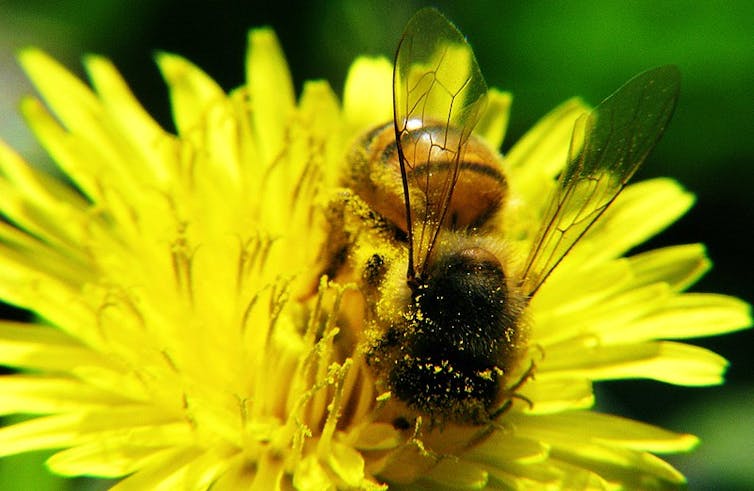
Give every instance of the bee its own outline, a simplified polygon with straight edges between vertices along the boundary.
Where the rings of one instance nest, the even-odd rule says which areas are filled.
[[[347,320],[354,345],[358,345],[379,389],[388,393],[396,408],[394,426],[407,428],[411,419],[422,415],[435,424],[487,425],[509,408],[517,391],[534,372],[534,362],[522,360],[528,351],[526,311],[529,302],[551,273],[615,199],[659,139],[673,113],[679,90],[679,72],[675,66],[659,67],[636,76],[575,123],[569,155],[526,257],[513,257],[501,214],[510,198],[503,157],[472,132],[486,111],[487,87],[471,48],[459,30],[435,9],[420,10],[408,24],[396,52],[393,77],[393,121],[362,136],[349,154],[343,193],[330,211],[331,237],[327,275],[360,283],[361,308],[353,310]]]

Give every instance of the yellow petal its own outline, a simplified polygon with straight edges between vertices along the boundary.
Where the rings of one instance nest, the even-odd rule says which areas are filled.
[[[389,449],[397,447],[401,440],[399,433],[392,424],[382,423],[372,423],[357,432],[357,438],[354,442],[354,447],[363,450],[380,450]]]
[[[248,461],[243,454],[237,454],[227,459],[227,470],[213,482],[211,489],[214,491],[235,491],[241,489],[250,489],[255,476],[255,471],[248,465]],[[273,481],[271,489],[278,489]]]
[[[350,446],[334,442],[331,451],[328,456],[328,464],[332,470],[346,485],[356,487],[365,479],[364,468],[364,460],[362,454]]]
[[[491,88],[488,92],[487,97],[487,105],[483,114],[474,131],[480,136],[485,139],[490,146],[494,149],[499,150],[501,146],[509,123],[510,109],[512,98],[510,93]]]
[[[183,58],[173,54],[163,52],[157,54],[156,61],[170,90],[171,104],[174,122],[179,134],[190,137],[193,132],[205,132],[204,124],[208,111],[225,100],[225,93],[216,83],[213,79],[197,67]]]
[[[0,296],[8,303],[23,308],[33,309],[37,314],[52,323],[59,326],[70,334],[74,334],[81,339],[96,344],[97,335],[92,329],[96,324],[93,312],[80,302],[80,291],[71,285],[32,269],[33,265],[9,262],[0,257],[0,274],[5,281],[0,282]]]
[[[631,336],[631,331],[626,328],[630,323],[661,308],[667,302],[671,295],[668,285],[662,284],[656,284],[634,289],[624,289],[625,285],[617,284],[616,288],[607,290],[610,295],[590,305],[585,306],[580,310],[571,310],[550,315],[535,313],[535,319],[542,318],[541,325],[536,326],[532,334],[537,336],[537,341],[546,346],[566,341],[571,338],[594,336],[597,340],[616,332]]]
[[[35,270],[67,283],[72,284],[85,281],[93,276],[92,268],[78,252],[63,246],[55,248],[50,247],[48,243],[44,243],[24,233],[4,222],[0,222],[0,262],[8,266],[0,266],[10,269],[24,269],[28,267],[27,263],[33,258]],[[6,205],[13,200],[13,191],[4,194],[7,199],[3,200]],[[0,194],[7,190],[0,181]]]
[[[131,196],[137,194],[133,187],[133,178],[121,171],[128,167],[120,161],[121,157],[115,150],[116,146],[108,143],[109,137],[102,134],[101,126],[97,132],[91,129],[91,133],[70,133],[64,130],[36,99],[25,98],[22,102],[21,110],[36,138],[64,172],[90,201],[101,203],[105,200],[103,187],[112,182],[118,182],[118,192]],[[92,125],[101,125],[105,119],[101,114]]]
[[[537,375],[536,379],[528,381],[519,392],[523,396],[533,403],[530,409],[525,402],[522,406],[526,412],[533,414],[545,414],[577,409],[585,409],[591,407],[595,401],[590,380],[583,378],[576,378],[549,376],[547,371]]]
[[[488,468],[491,478],[491,483],[499,484],[503,489],[526,490],[539,490],[554,491],[564,489],[588,489],[581,486],[568,487],[563,485],[564,479],[574,475],[583,474],[583,470],[575,468],[569,469],[565,472],[561,469],[562,465],[557,461],[550,460],[540,463],[523,463],[515,461],[500,461],[494,466]]]
[[[639,286],[652,283],[661,282],[667,283],[673,291],[683,291],[699,279],[702,275],[710,269],[711,263],[707,257],[705,247],[701,244],[688,244],[657,249],[633,256],[629,258],[631,270],[634,274],[633,285]]]
[[[513,146],[503,162],[507,183],[510,187],[510,197],[506,206],[498,218],[510,238],[531,238],[536,233],[548,199],[555,187],[555,177],[566,164],[571,137],[576,119],[589,109],[578,99],[572,99],[562,104],[543,118]],[[528,253],[528,249],[519,252],[524,256]]]
[[[163,141],[167,136],[162,129],[138,102],[126,83],[110,61],[100,56],[86,56],[85,66],[98,96],[118,134],[128,142],[131,155],[130,161],[132,173],[151,177],[156,180],[163,181],[168,177],[163,162],[165,147]]]
[[[249,33],[249,43],[246,62],[246,82],[252,110],[253,130],[261,150],[261,157],[264,162],[270,162],[280,150],[284,140],[285,130],[294,107],[295,101],[293,86],[285,59],[276,36],[270,28],[254,29]]]
[[[691,435],[674,433],[654,426],[610,415],[579,411],[573,411],[559,414],[528,417],[522,414],[510,414],[521,435],[550,442],[552,446],[551,455],[555,458],[593,471],[607,480],[634,488],[642,482],[665,481],[676,484],[684,482],[683,476],[666,463],[646,452],[672,452],[687,451],[698,444],[698,439]]]
[[[185,489],[186,484],[183,480],[185,468],[196,459],[200,451],[197,447],[179,447],[175,448],[169,448],[150,456],[139,471],[122,480],[109,490],[114,491],[140,491],[146,489],[151,489],[157,491],[165,491],[177,489]]]
[[[675,296],[663,305],[662,308],[634,322],[623,332],[619,331],[603,337],[607,341],[630,339],[635,340],[664,338],[683,339],[727,333],[751,326],[751,317],[750,306],[737,298],[715,294],[688,293]]]
[[[191,441],[191,431],[187,421],[171,422],[174,417],[163,412],[157,408],[132,405],[111,406],[106,409],[89,412],[69,413],[40,417],[0,429],[0,456],[40,449],[75,446],[105,438],[114,446],[183,446]]]
[[[586,411],[570,411],[558,414],[538,416],[512,415],[512,419],[520,425],[526,435],[536,433],[545,441],[564,443],[572,441],[604,443],[641,451],[664,452],[686,451],[698,444],[698,439],[692,435],[677,433],[648,424],[613,415]]]
[[[120,477],[138,470],[146,465],[158,455],[166,453],[164,448],[128,446],[116,446],[106,440],[100,440],[81,445],[72,447],[56,453],[47,460],[46,464],[52,471],[60,475],[73,477],[77,476],[94,475],[110,478]]]
[[[552,448],[552,456],[574,466],[590,470],[598,475],[603,481],[590,489],[653,489],[676,488],[680,485],[685,483],[685,477],[668,463],[651,454],[644,452],[636,452],[603,446],[577,443]]]
[[[344,115],[354,134],[360,134],[376,126],[392,122],[393,116],[392,77],[392,63],[383,57],[372,58],[368,57],[359,57],[352,64],[347,75],[344,88],[343,105]]]
[[[566,259],[568,261],[577,260],[589,264],[595,264],[622,255],[631,248],[645,241],[664,229],[685,213],[694,203],[694,196],[685,190],[673,179],[657,178],[628,186],[589,231],[581,242],[577,244]]]
[[[20,62],[25,71],[49,106],[70,132],[89,135],[93,138],[103,135],[101,122],[104,112],[101,104],[88,87],[61,65],[39,49],[30,48],[22,51],[19,56]]]
[[[579,98],[573,98],[560,105],[545,116],[512,147],[506,158],[506,163],[512,172],[511,181],[516,182],[518,187],[524,188],[543,179],[552,179],[566,164],[569,147],[574,124],[578,117],[590,109]],[[530,189],[528,194],[536,193],[536,189]]]
[[[556,270],[531,301],[530,310],[533,317],[531,336],[539,343],[550,344],[566,339],[583,330],[582,326],[583,320],[587,318],[605,302],[622,293],[629,287],[633,278],[629,264],[624,260],[617,260],[592,269],[569,269],[562,267]],[[576,317],[579,322],[573,322]]]
[[[0,376],[0,412],[4,415],[16,413],[43,414],[62,412],[81,409],[101,408],[106,405],[116,405],[127,401],[114,394],[97,390],[90,386],[72,378],[45,376],[17,375]]]
[[[96,181],[101,178],[100,184],[111,182],[105,176],[119,180],[119,189],[128,189],[131,184],[128,173],[124,172],[132,158],[133,146],[119,134],[118,127],[114,125],[102,103],[87,86],[41,51],[28,48],[21,53],[20,58],[22,64],[48,105],[65,127],[66,132],[54,121],[38,103],[24,101],[22,112],[38,138],[55,160],[89,197],[97,196]]]
[[[680,385],[697,386],[712,385],[722,383],[722,376],[727,366],[725,359],[714,353],[703,348],[672,342],[647,342],[635,344],[613,345],[599,345],[594,338],[587,337],[579,341],[574,340],[561,347],[548,348],[546,357],[537,369],[543,372],[551,371],[560,376],[588,377],[594,380],[602,380],[632,378],[647,378]]]
[[[332,486],[332,481],[330,477],[317,459],[315,455],[309,455],[300,462],[293,477],[293,484],[296,489],[307,491],[309,490],[314,491],[327,488]]]
[[[306,133],[308,138],[297,138],[295,143],[289,146],[289,165],[287,169],[288,179],[282,181],[285,186],[295,185],[299,187],[298,194],[291,193],[294,200],[292,204],[300,208],[302,203],[310,203],[306,198],[313,199],[313,185],[325,183],[332,186],[339,185],[342,171],[344,145],[340,135],[342,131],[340,110],[337,98],[328,84],[322,81],[306,82],[304,87],[294,128],[292,131]],[[292,183],[293,176],[299,177]],[[307,180],[309,174],[314,175]],[[306,210],[308,215],[311,210]]]
[[[80,261],[81,255],[81,244],[84,239],[85,227],[93,221],[91,216],[87,217],[84,211],[87,205],[82,198],[57,180],[35,170],[25,162],[15,152],[0,141],[0,197],[0,210],[7,219],[50,245],[64,249],[66,253]]]
[[[4,142],[0,139],[0,174],[17,188],[18,192],[33,202],[41,204],[53,204],[57,206],[68,206],[78,208],[84,208],[88,203],[69,186],[49,174],[37,170],[26,162],[22,157]]]
[[[0,321],[0,357],[5,365],[20,368],[35,370],[47,370],[55,372],[68,371],[79,365],[95,365],[105,363],[104,359],[98,354],[57,329],[50,327],[30,324],[16,323],[8,321]]]
[[[524,464],[530,464],[543,461],[547,458],[549,449],[545,443],[541,441],[523,438],[500,432],[494,432],[484,441],[470,449],[467,455],[470,460],[492,466],[500,466],[513,461]]]
[[[488,481],[488,472],[481,466],[451,459],[443,459],[427,473],[422,478],[431,482],[433,487],[445,487],[453,489],[480,489],[484,488]]]

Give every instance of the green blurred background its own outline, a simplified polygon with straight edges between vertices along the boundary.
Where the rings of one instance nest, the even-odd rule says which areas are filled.
[[[171,128],[168,99],[150,55],[157,49],[177,52],[196,62],[228,90],[242,83],[246,31],[252,26],[271,25],[277,30],[299,89],[305,79],[325,78],[340,92],[349,63],[359,54],[392,54],[406,22],[415,10],[429,4],[439,7],[468,36],[489,84],[514,92],[512,121],[504,151],[545,112],[574,94],[596,103],[637,72],[661,64],[676,63],[684,74],[681,98],[672,125],[638,177],[672,175],[699,196],[694,210],[647,246],[704,241],[716,266],[694,289],[735,295],[751,301],[754,291],[751,256],[754,209],[749,200],[754,175],[754,2],[636,1],[518,1],[430,2],[326,1],[263,3],[222,0],[213,2],[164,0],[0,0],[0,136],[33,161],[50,165],[15,113],[19,97],[32,91],[15,62],[14,53],[23,46],[36,44],[81,74],[80,56],[88,51],[112,58],[145,106],[166,128]],[[668,458],[688,476],[691,488],[742,489],[754,488],[754,387],[754,331],[745,331],[722,337],[694,341],[723,355],[732,362],[726,386],[699,389],[679,388],[646,381],[605,382],[598,387],[599,408],[702,436],[703,445],[693,454]],[[39,463],[44,454],[0,459],[0,489],[102,489],[102,483],[85,480],[62,480],[48,476]],[[5,308],[5,316],[23,314]]]

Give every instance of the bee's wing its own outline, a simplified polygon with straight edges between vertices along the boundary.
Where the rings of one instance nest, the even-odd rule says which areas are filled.
[[[406,208],[407,226],[410,253],[408,275],[410,279],[422,274],[435,242],[449,205],[465,145],[485,106],[487,88],[471,48],[457,28],[435,9],[422,9],[409,21],[396,53],[393,82],[394,120]],[[449,167],[449,173],[429,166],[430,156],[442,155]],[[423,147],[408,143],[431,137],[431,151],[416,151]],[[439,127],[445,131],[421,131],[421,128]],[[442,182],[432,179],[433,174],[447,176]],[[415,191],[415,202],[413,208],[410,202]]]
[[[539,232],[525,265],[522,277],[524,291],[531,295],[538,289],[557,265],[617,196],[660,138],[673,112],[679,92],[680,74],[676,66],[662,66],[637,75],[601,103],[591,112],[580,117],[575,124],[567,165],[559,179],[558,185],[550,201]]]

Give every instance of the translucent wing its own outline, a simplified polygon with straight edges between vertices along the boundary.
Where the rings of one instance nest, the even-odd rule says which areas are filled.
[[[567,165],[560,177],[558,185],[550,202],[537,238],[526,262],[523,277],[523,290],[532,296],[564,257],[617,196],[660,138],[673,112],[679,92],[680,74],[676,66],[663,66],[639,74],[598,105],[594,110],[578,119],[574,127]]]
[[[407,230],[410,251],[408,277],[410,282],[423,275],[451,199],[465,145],[485,106],[487,88],[471,48],[456,27],[434,9],[422,9],[409,21],[396,53],[393,78],[394,120],[406,208]]]

